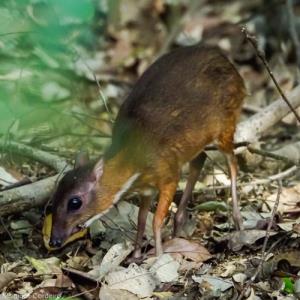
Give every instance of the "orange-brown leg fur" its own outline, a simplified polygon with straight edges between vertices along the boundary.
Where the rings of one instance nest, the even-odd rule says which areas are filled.
[[[233,219],[235,226],[237,230],[243,230],[243,220],[240,212],[237,193],[237,161],[235,156],[233,152],[226,154],[226,155],[229,167],[230,174],[231,178],[231,192],[232,196],[233,212]]]
[[[232,196],[233,214],[233,219],[235,226],[237,230],[243,230],[243,220],[240,211],[238,202],[237,189],[237,163],[236,158],[233,151],[234,149],[233,138],[235,129],[234,125],[227,127],[227,130],[223,132],[219,139],[219,149],[225,153],[228,163],[231,180],[231,192]]]
[[[147,217],[151,204],[153,198],[153,194],[148,196],[144,196],[141,200],[138,216],[137,233],[135,245],[135,248],[133,254],[133,258],[137,258],[141,257],[141,252],[143,237],[146,225]]]
[[[169,207],[172,201],[175,194],[177,185],[178,183],[178,179],[175,174],[175,176],[176,180],[166,183],[162,183],[159,187],[159,199],[156,211],[154,216],[153,223],[153,228],[155,243],[155,250],[156,256],[160,256],[163,252],[161,236],[161,228],[163,224],[164,220],[168,213]]]
[[[192,199],[192,193],[195,185],[198,179],[198,178],[207,156],[206,156],[205,152],[202,152],[193,160],[189,163],[189,175],[188,177],[186,186],[178,207],[178,209],[175,216],[173,236],[176,237],[180,236],[180,233],[182,228],[186,221],[187,215],[186,208],[190,199]]]

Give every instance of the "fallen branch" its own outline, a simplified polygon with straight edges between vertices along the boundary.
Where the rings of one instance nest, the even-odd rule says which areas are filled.
[[[294,163],[292,164],[299,165],[300,163],[300,141],[298,142],[284,146],[281,148],[271,152],[274,154],[286,158],[292,162]]]
[[[34,207],[42,207],[53,191],[54,187],[59,175],[57,175],[41,180],[37,181],[31,184],[26,185],[2,192],[0,192],[0,206],[1,208],[0,213],[0,217],[14,213],[22,212]]]
[[[52,168],[58,172],[60,172],[65,169],[68,165],[66,161],[58,156],[49,153],[23,144],[11,141],[7,141],[9,142],[0,142],[0,149],[1,151],[12,152],[19,155],[29,158],[44,164]]]
[[[296,161],[297,160],[291,159],[287,156],[281,155],[276,153],[275,151],[271,152],[259,149],[257,149],[251,146],[249,146],[246,148],[250,151],[249,152],[261,155],[261,156],[273,158],[273,159],[282,161],[289,165],[294,165],[294,164],[298,165],[300,163],[300,159]]]
[[[258,141],[265,132],[289,113],[290,111],[289,107],[280,99],[279,99],[264,108],[259,112],[248,119],[238,124],[237,129],[235,135],[235,143],[246,142],[252,143]],[[292,106],[296,109],[300,104],[300,85],[297,85],[288,95],[289,99]]]

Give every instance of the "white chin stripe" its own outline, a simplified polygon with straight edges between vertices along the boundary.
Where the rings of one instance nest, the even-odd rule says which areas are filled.
[[[110,210],[113,205],[112,204],[109,208],[94,216],[88,220],[84,223],[84,227],[89,227],[92,223],[100,218]]]
[[[132,175],[123,185],[120,190],[116,193],[113,200],[113,204],[117,203],[119,201],[123,194],[124,194],[129,190],[132,185],[137,179],[140,175],[140,173],[135,173],[137,174]]]
[[[84,223],[84,227],[87,227],[91,225],[94,221],[98,219],[109,211],[112,207],[115,204],[119,201],[123,194],[124,194],[129,190],[132,185],[137,179],[140,175],[140,173],[135,173],[137,174],[132,175],[123,185],[120,190],[116,193],[113,199],[111,206],[107,208],[107,209],[96,215],[91,218]]]

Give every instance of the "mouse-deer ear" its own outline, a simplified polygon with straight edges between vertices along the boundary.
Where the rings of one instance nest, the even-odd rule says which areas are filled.
[[[86,165],[89,161],[89,155],[87,151],[80,151],[77,155],[76,153],[74,168],[76,168]]]
[[[93,169],[93,173],[95,176],[97,181],[102,175],[103,173],[103,159],[99,159],[101,160],[98,160]]]

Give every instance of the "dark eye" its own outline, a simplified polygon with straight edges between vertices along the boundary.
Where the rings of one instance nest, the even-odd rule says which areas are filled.
[[[74,211],[79,209],[82,205],[82,200],[78,197],[74,197],[70,199],[69,198],[68,204],[68,208],[67,206],[68,211]]]

